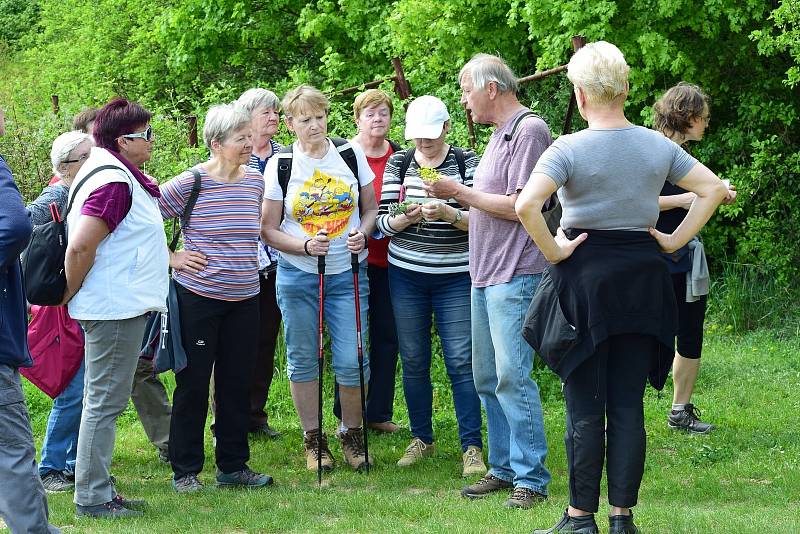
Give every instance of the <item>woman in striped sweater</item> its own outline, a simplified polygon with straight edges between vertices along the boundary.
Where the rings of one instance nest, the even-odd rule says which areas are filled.
[[[471,359],[470,280],[468,269],[468,208],[451,199],[446,202],[427,198],[423,177],[457,180],[470,187],[478,159],[474,152],[453,147],[444,141],[451,123],[445,104],[436,97],[425,95],[414,100],[407,109],[405,137],[414,141],[415,148],[398,152],[389,159],[386,167],[377,223],[381,232],[392,238],[389,247],[389,283],[397,330],[403,373],[403,384],[413,438],[398,462],[398,466],[408,466],[434,453],[432,420],[431,345],[432,317],[435,317],[446,367],[451,382],[463,456],[463,476],[483,475],[486,470],[482,457],[481,421],[480,402],[474,386]]]
[[[210,378],[213,369],[217,403],[215,424],[217,485],[259,487],[271,484],[271,478],[248,468],[249,388],[241,386],[251,382],[258,349],[259,315],[258,241],[264,182],[258,170],[247,166],[252,150],[251,119],[248,113],[229,104],[211,107],[206,117],[203,136],[212,158],[193,168],[201,177],[200,192],[189,223],[183,230],[184,250],[172,254],[173,278],[176,283],[183,331],[182,339],[188,360],[188,366],[177,374],[173,402],[169,455],[174,474],[173,487],[179,493],[195,492],[203,487],[198,477],[204,462],[203,437],[208,408]],[[181,216],[191,194],[194,178],[192,171],[186,171],[161,186],[160,210],[164,219]]]

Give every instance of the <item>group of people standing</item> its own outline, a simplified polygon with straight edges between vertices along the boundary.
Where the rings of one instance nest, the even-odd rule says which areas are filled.
[[[578,51],[567,66],[578,106],[589,128],[553,141],[547,124],[517,99],[517,77],[500,57],[478,53],[459,72],[462,101],[477,122],[495,127],[482,157],[446,142],[452,121],[444,102],[429,94],[411,101],[406,112],[405,137],[414,146],[406,150],[387,138],[393,111],[391,98],[379,90],[364,91],[353,105],[358,134],[350,141],[328,137],[328,97],[313,87],[299,86],[280,101],[270,90],[250,89],[236,102],[210,108],[202,133],[211,158],[161,185],[141,171],[155,140],[148,110],[117,97],[96,113],[91,137],[74,131],[54,142],[53,168],[62,185],[60,208],[71,202],[64,303],[85,332],[85,365],[64,393],[80,413],[75,463],[43,464],[43,475],[73,470],[77,514],[98,517],[138,516],[143,503],[119,496],[109,472],[116,419],[137,387],[140,347],[148,313],[163,311],[170,283],[177,294],[186,366],[177,373],[167,444],[157,445],[173,468],[173,489],[182,494],[202,489],[203,443],[211,388],[217,485],[265,487],[273,478],[249,469],[249,431],[275,437],[265,413],[279,324],[283,322],[290,389],[303,433],[307,469],[334,469],[335,461],[320,419],[319,364],[322,322],[327,326],[336,384],[337,435],[345,463],[358,471],[373,461],[364,450],[365,427],[393,433],[394,379],[399,354],[412,439],[397,464],[406,467],[434,454],[431,329],[435,325],[453,395],[465,477],[482,477],[460,491],[465,498],[481,498],[498,491],[508,492],[507,506],[527,509],[548,496],[547,448],[539,390],[531,375],[535,349],[563,381],[566,403],[570,506],[550,532],[594,534],[604,461],[609,479],[610,533],[637,533],[632,514],[644,468],[645,435],[642,398],[647,380],[662,388],[674,356],[676,389],[669,425],[701,433],[709,430],[690,401],[699,362],[704,306],[702,243],[694,238],[721,201],[733,202],[736,193],[676,143],[700,139],[708,122],[708,100],[696,87],[683,84],[667,92],[655,107],[657,132],[630,124],[623,113],[629,67],[619,49],[600,41]],[[0,334],[17,342],[2,360],[13,388],[20,389],[14,368],[26,364],[23,338],[6,328]],[[3,284],[20,284],[17,258],[26,241],[21,230],[15,248],[2,249]],[[183,249],[168,251],[162,223],[169,218],[183,219]],[[541,212],[552,209],[556,194],[564,213],[553,237]],[[280,109],[295,142],[284,148],[272,139],[278,130]],[[481,403],[487,418],[488,466],[484,464]],[[360,370],[367,385],[366,414],[362,414]],[[13,497],[2,492],[0,510],[7,517]],[[369,352],[358,362],[361,339],[369,339]],[[1,187],[14,189],[9,172]]]

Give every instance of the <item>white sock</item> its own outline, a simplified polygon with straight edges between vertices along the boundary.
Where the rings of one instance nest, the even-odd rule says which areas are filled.
[[[686,404],[677,404],[673,403],[672,406],[672,410],[675,411],[681,411],[685,410],[685,408]]]

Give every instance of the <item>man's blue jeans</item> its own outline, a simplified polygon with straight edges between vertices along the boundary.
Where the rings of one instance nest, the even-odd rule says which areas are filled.
[[[451,384],[462,451],[471,445],[482,448],[480,403],[473,380],[470,334],[470,279],[468,273],[441,274],[421,273],[389,265],[389,281],[399,344],[404,392],[409,414],[412,435],[428,443],[433,443],[432,413],[433,391],[430,374],[431,362],[431,329],[434,316],[441,341],[445,365]]]
[[[84,386],[84,363],[82,362],[75,376],[62,393],[55,398],[48,420],[44,441],[42,446],[41,461],[39,467],[39,474],[44,475],[50,471],[69,471],[74,472],[77,452],[77,443],[81,417]]]
[[[476,387],[487,414],[487,437],[489,452],[490,474],[521,487],[525,487],[546,495],[550,474],[544,466],[547,450],[540,397],[537,384],[531,379],[534,352],[521,335],[524,317],[541,278],[540,274],[515,276],[510,282],[481,288],[472,287],[472,335],[473,369]]]

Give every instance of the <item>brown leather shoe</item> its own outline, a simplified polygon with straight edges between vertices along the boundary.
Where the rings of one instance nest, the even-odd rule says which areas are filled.
[[[470,499],[483,498],[493,492],[509,489],[513,487],[512,482],[500,479],[490,473],[489,472],[475,483],[465,487],[461,491],[462,496]]]
[[[368,428],[375,431],[385,433],[392,434],[397,432],[400,430],[400,426],[395,423],[391,421],[387,421],[383,422],[371,422],[367,424]]]
[[[367,457],[364,449],[363,430],[360,428],[351,428],[344,432],[337,433],[340,440],[345,462],[356,470],[360,470],[364,468],[367,461]],[[369,461],[371,467],[375,463],[370,456]]]

